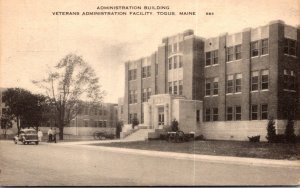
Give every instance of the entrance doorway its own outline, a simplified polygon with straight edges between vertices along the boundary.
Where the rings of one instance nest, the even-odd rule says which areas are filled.
[[[164,125],[164,107],[159,107],[158,110],[158,125],[160,126]]]

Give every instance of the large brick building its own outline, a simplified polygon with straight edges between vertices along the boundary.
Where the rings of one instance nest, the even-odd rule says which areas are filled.
[[[146,106],[151,95],[168,94],[176,98],[180,96],[187,100],[202,101],[201,105],[194,109],[196,119],[196,127],[200,132],[211,131],[211,127],[219,128],[224,125],[226,130],[230,129],[235,130],[237,125],[247,124],[247,128],[250,124],[264,124],[268,118],[272,117],[277,121],[278,127],[286,122],[282,121],[289,118],[300,121],[300,50],[299,46],[300,36],[300,29],[287,25],[282,21],[272,21],[267,25],[254,28],[247,28],[238,33],[221,35],[216,37],[206,39],[195,36],[191,30],[163,39],[156,52],[149,56],[135,61],[129,61],[125,63],[125,77],[124,118],[125,122],[129,123],[134,115],[144,124]],[[158,123],[162,121],[160,114],[154,118],[158,118]],[[175,116],[170,113],[169,120]],[[173,108],[169,111],[176,113]],[[168,125],[171,121],[165,121]],[[232,132],[230,138],[234,137]],[[194,112],[189,111],[189,115]]]

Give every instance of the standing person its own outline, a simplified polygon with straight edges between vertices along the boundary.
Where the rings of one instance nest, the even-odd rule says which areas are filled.
[[[52,136],[53,132],[52,131],[52,126],[48,131],[48,142],[51,142],[52,140]]]
[[[39,128],[38,131],[38,139],[40,143],[42,141],[43,133]]]
[[[56,136],[57,132],[56,131],[56,127],[55,127],[52,134],[53,134],[53,139],[56,144]]]

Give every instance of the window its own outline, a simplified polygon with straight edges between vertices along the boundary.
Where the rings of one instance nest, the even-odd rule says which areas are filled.
[[[237,45],[236,47],[235,45],[235,56],[236,60],[241,59],[241,45]]]
[[[87,127],[88,127],[89,123],[88,120],[84,120],[84,126]]]
[[[168,82],[169,94],[172,94],[172,82]]]
[[[226,113],[227,115],[226,114],[226,118],[228,121],[232,121],[233,119],[233,108],[231,107],[227,107]]]
[[[235,92],[238,92],[236,93],[241,92],[242,84],[242,74],[236,74],[235,85]]]
[[[257,71],[253,72],[251,74],[251,91],[258,91],[258,78],[259,72]]]
[[[177,56],[174,56],[173,58],[174,64],[173,68],[176,69],[177,67]]]
[[[258,56],[259,52],[258,43],[258,41],[254,41],[256,42],[251,42],[251,57],[253,57]]]
[[[206,96],[210,96],[211,90],[211,85],[209,80],[206,80],[205,85],[205,94]]]
[[[210,110],[208,107],[205,111],[205,121],[210,121]]]
[[[147,100],[147,89],[143,89],[142,96],[142,102],[146,102]]]
[[[146,68],[148,67],[142,67],[142,78],[146,78],[147,76],[147,71],[146,73],[147,69]]]
[[[177,67],[181,68],[182,66],[182,56],[178,56],[179,66]]]
[[[107,124],[106,121],[103,121],[103,127],[106,127]]]
[[[169,70],[173,69],[172,68],[172,58],[169,58],[168,67]]]
[[[235,120],[241,120],[241,106],[235,106]]]
[[[228,47],[226,51],[227,63],[229,61],[233,61],[234,53],[234,48],[232,47]]]
[[[293,90],[297,89],[296,88],[296,80],[295,73],[292,69],[292,71],[285,69],[284,70],[284,80],[283,78],[284,85],[284,89]]]
[[[216,51],[206,52],[206,66],[217,64],[218,64],[218,50],[214,50]]]
[[[268,84],[269,80],[268,76],[269,78],[269,70],[263,70],[261,74],[261,89],[264,90],[268,89]]]
[[[148,101],[151,95],[151,88],[148,88],[147,91],[147,99]]]
[[[290,81],[289,88],[292,90],[296,90],[296,79],[294,71],[291,71],[290,73],[291,77],[290,75]]]
[[[200,122],[200,110],[196,110],[196,121],[199,122]]]
[[[284,42],[284,54],[286,54],[296,56],[296,41],[291,39],[287,39],[287,37]]]
[[[261,119],[264,120],[264,119],[268,119],[268,105],[266,104],[262,104],[261,107]]]
[[[263,39],[262,41],[262,45],[261,54],[263,55],[268,54],[268,39]]]
[[[233,85],[233,75],[227,75],[227,93],[233,93],[234,86]]]
[[[147,66],[147,77],[150,77],[151,75],[151,66]]]
[[[252,105],[251,108],[251,120],[257,120],[258,118],[258,105]]]
[[[176,96],[177,94],[177,81],[174,81],[173,84],[174,89],[173,87],[173,92]]]
[[[206,66],[212,65],[211,64],[211,52],[206,52]]]
[[[219,79],[218,78],[214,78],[213,85],[213,95],[218,95],[218,81]]]
[[[179,95],[182,95],[183,93],[183,81],[181,80],[177,81],[179,82]]]
[[[212,52],[212,59],[213,63],[211,64],[218,64],[218,50],[216,50]]]
[[[129,104],[137,103],[137,94],[136,90],[130,90],[129,93]]]
[[[213,108],[213,121],[218,121],[218,108]]]

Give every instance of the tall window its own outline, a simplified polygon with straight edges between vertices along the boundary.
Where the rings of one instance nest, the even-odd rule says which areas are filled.
[[[206,66],[212,65],[211,64],[211,52],[206,52]]]
[[[213,121],[218,121],[218,108],[213,108]]]
[[[235,92],[241,92],[242,84],[242,74],[236,74],[235,85]]]
[[[200,122],[200,110],[196,110],[196,121],[199,122]]]
[[[151,75],[151,66],[147,66],[147,77],[150,77]]]
[[[262,45],[261,54],[263,55],[268,54],[268,39],[263,39],[262,41]]]
[[[227,75],[227,93],[233,93],[234,86],[233,83],[233,75]]]
[[[296,56],[296,41],[294,40],[285,38],[284,45],[284,53],[290,55]]]
[[[182,56],[178,56],[179,62],[179,66],[177,67],[181,68],[182,66]]]
[[[235,106],[235,120],[241,120],[241,106]]]
[[[147,76],[147,67],[142,67],[142,78],[146,78]]]
[[[251,91],[258,91],[258,82],[259,76],[258,78],[259,72],[257,71],[253,72],[251,74]]]
[[[236,47],[235,45],[235,56],[236,60],[242,59],[241,58],[241,45],[237,45]]]
[[[261,73],[261,89],[264,90],[268,89],[269,75],[269,70],[263,70]]]
[[[213,95],[218,95],[218,81],[219,79],[218,78],[214,78],[213,85]]]
[[[228,47],[226,51],[227,55],[226,53],[227,61],[233,61],[234,53],[234,47]]]
[[[258,56],[259,52],[258,43],[258,41],[254,41],[256,42],[251,42],[251,57],[253,57]]]
[[[177,67],[177,56],[173,56],[174,66],[173,68],[176,69]]]
[[[210,96],[211,90],[211,85],[209,80],[207,79],[205,83],[205,94],[206,96]]]
[[[142,102],[146,102],[147,100],[147,89],[143,89],[142,98]]]
[[[210,110],[208,107],[205,111],[205,121],[210,121]]]
[[[218,64],[218,50],[216,50],[212,52],[212,62],[213,60],[212,64]]]
[[[297,89],[296,88],[296,78],[295,73],[292,69],[292,71],[285,69],[284,70],[284,89],[293,90]]]
[[[268,104],[262,104],[261,107],[261,118],[262,120],[267,119],[268,119]]]
[[[252,105],[251,108],[251,119],[253,120],[257,120],[258,118],[258,105]]]
[[[173,84],[174,89],[173,87],[173,92],[176,96],[177,94],[177,81],[174,81]]]
[[[151,88],[148,88],[147,91],[147,99],[148,101],[151,95]]]
[[[168,62],[169,60],[168,65],[168,69],[171,70],[172,68],[172,58],[169,58]]]
[[[289,80],[290,80],[289,88],[292,90],[296,90],[296,79],[295,72],[293,71],[291,71],[290,74],[291,75]]]
[[[169,94],[172,94],[172,82],[168,82]]]
[[[135,80],[136,78],[136,69],[131,69],[133,70],[129,70],[128,72],[128,76],[129,82],[131,80]]]
[[[183,93],[183,81],[181,80],[177,81],[179,82],[179,95],[182,95]]]
[[[226,118],[228,121],[232,121],[233,119],[233,108],[231,107],[227,107],[226,114]]]

